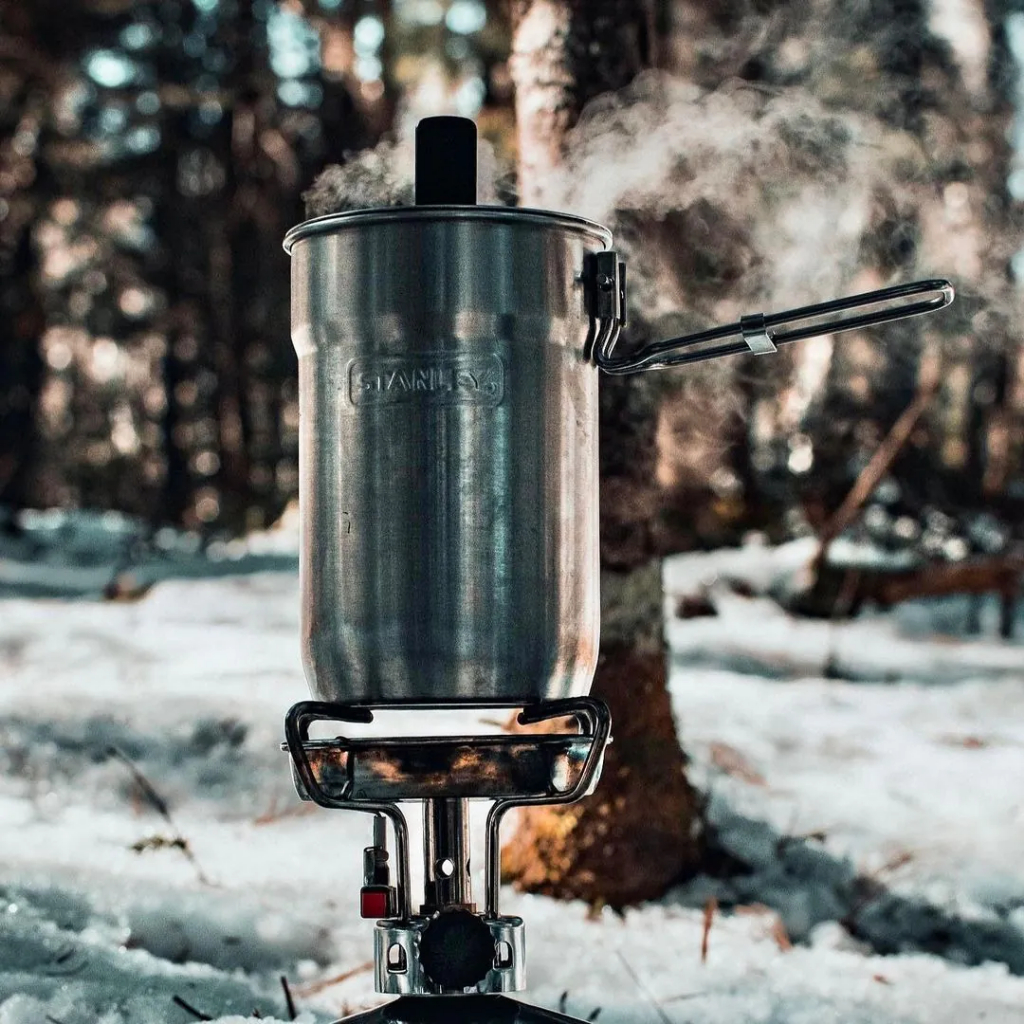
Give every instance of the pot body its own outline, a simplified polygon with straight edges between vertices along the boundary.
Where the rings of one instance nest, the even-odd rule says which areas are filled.
[[[596,665],[599,632],[597,421],[597,371],[584,351],[589,322],[580,279],[585,255],[609,246],[608,231],[582,219],[542,212],[468,206],[399,208],[332,215],[299,225],[285,240],[292,257],[292,337],[299,358],[302,647],[304,671],[315,699],[377,705],[524,704],[588,693]]]

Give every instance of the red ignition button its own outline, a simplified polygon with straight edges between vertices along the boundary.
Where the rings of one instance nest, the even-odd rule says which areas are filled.
[[[383,886],[363,886],[360,892],[360,914],[362,918],[375,919],[379,920],[393,916],[393,895],[394,891],[391,887]]]

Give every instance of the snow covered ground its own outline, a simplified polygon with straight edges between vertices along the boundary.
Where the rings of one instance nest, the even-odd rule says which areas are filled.
[[[716,593],[717,616],[668,622],[674,653],[673,700],[694,778],[706,793],[721,877],[695,879],[652,906],[594,918],[581,906],[503,892],[503,909],[527,919],[529,999],[603,1022],[672,1024],[1020,1024],[1024,1022],[1024,648],[991,637],[928,636],[925,624],[957,618],[948,604],[844,625],[792,621],[764,599]],[[288,544],[263,539],[231,553],[235,568],[279,571],[224,575],[224,564],[205,572],[197,554],[178,553],[192,579],[151,557],[134,601],[71,600],[27,595],[102,592],[111,565],[99,556],[71,589],[60,584],[83,560],[38,549],[35,563],[9,550],[0,556],[0,1024],[184,1024],[197,1018],[183,1003],[214,1019],[287,1018],[280,977],[287,976],[304,1022],[319,1022],[377,1002],[367,964],[371,925],[353,915],[369,820],[306,807],[293,794],[285,757],[278,749],[284,710],[308,694],[297,662],[298,592]],[[676,560],[665,569],[670,590],[723,573],[728,560],[749,568],[768,556],[747,552]],[[139,767],[167,805],[167,818],[141,796],[131,765]],[[705,904],[717,898],[705,963],[700,959]],[[430,730],[462,729],[467,724],[439,713]]]

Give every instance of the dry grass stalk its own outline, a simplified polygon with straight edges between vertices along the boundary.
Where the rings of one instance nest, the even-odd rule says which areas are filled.
[[[729,775],[740,779],[749,784],[761,787],[767,786],[766,779],[753,766],[741,752],[734,747],[726,743],[714,740],[709,746],[709,756],[712,764]]]
[[[172,1002],[188,1013],[192,1015],[195,1019],[203,1021],[212,1021],[214,1018],[197,1009],[181,997],[175,994],[172,998]]]
[[[151,845],[144,841],[132,848],[139,852],[148,848],[168,847],[178,849],[192,865],[201,884],[209,885],[209,880],[199,863],[188,841],[181,832],[174,821],[168,804],[141,770],[125,753],[115,746],[110,746],[107,753],[126,766],[143,798],[168,824],[175,834],[172,838],[158,837]]]
[[[277,810],[277,804],[275,800],[268,810],[253,820],[254,826],[263,826],[275,823],[287,818],[304,816],[314,813],[317,809],[317,805],[309,802],[302,802],[290,805],[281,810]]]
[[[298,1015],[288,981],[286,975],[280,975],[280,981],[284,994],[287,1008],[290,1020],[294,1021]]]
[[[334,976],[297,988],[295,993],[303,997],[308,997],[319,993],[354,976],[372,969],[374,965],[374,961],[367,961],[353,968]]]

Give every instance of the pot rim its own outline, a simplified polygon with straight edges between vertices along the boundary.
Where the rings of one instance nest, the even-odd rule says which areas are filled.
[[[284,236],[283,249],[290,255],[297,242],[316,235],[326,234],[347,227],[407,221],[438,221],[471,220],[495,222],[509,222],[562,228],[596,238],[604,248],[611,248],[613,234],[607,227],[583,217],[572,214],[540,209],[481,205],[425,205],[421,206],[403,206],[361,209],[328,214],[310,219],[293,226]]]

